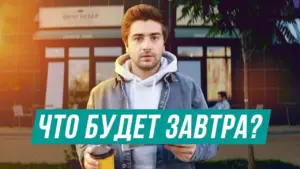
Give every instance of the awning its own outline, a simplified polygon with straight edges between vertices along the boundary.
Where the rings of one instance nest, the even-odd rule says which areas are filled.
[[[295,22],[296,23],[290,24],[287,25],[289,30],[290,30],[291,33],[297,41],[299,44],[300,42],[300,19],[296,19]],[[289,42],[287,37],[285,37],[288,42],[289,43],[291,42]]]
[[[34,32],[33,39],[36,40],[50,40],[69,39],[94,39],[111,38],[115,38],[120,39],[121,37],[121,32],[120,28],[107,28],[105,29],[74,29],[54,30],[40,30],[35,33]]]

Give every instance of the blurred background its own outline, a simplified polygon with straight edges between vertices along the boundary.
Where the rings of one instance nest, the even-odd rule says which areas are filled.
[[[21,127],[16,131],[30,138],[30,131],[23,129],[32,127],[36,109],[64,108],[79,109],[85,108],[90,90],[99,83],[112,76],[114,72],[114,63],[117,57],[124,53],[125,49],[121,37],[120,27],[124,12],[133,5],[143,3],[150,4],[162,10],[165,22],[169,30],[169,36],[166,46],[167,50],[177,55],[179,71],[193,78],[201,87],[210,107],[218,101],[218,91],[226,91],[231,105],[233,109],[244,108],[244,74],[241,41],[230,34],[221,34],[215,37],[205,37],[209,30],[210,25],[204,25],[201,19],[188,26],[188,19],[177,20],[182,14],[182,5],[172,9],[172,0],[34,0],[0,0],[0,128]],[[270,122],[270,126],[295,126],[300,124],[300,68],[299,64],[300,50],[299,43],[289,42],[289,38],[285,37],[286,43],[278,43],[275,39],[267,54],[259,50],[254,50],[248,64],[249,109],[261,107],[272,110]],[[300,20],[295,18],[295,24],[286,24],[287,30],[300,43]],[[14,137],[14,132],[3,130],[5,136]],[[299,0],[294,0],[295,9],[299,14]],[[16,143],[19,148],[24,147],[23,143]],[[20,156],[24,161],[28,161],[25,156]],[[55,153],[55,148],[47,151]],[[30,151],[32,147],[29,147],[26,152]],[[294,147],[297,143],[291,143]],[[262,149],[262,153],[267,151]],[[4,156],[8,159],[9,155]]]
[[[2,0],[0,8],[0,117],[0,126],[11,126],[17,124],[12,107],[16,105],[21,105],[25,113],[34,113],[36,108],[85,108],[90,90],[100,82],[112,76],[114,69],[114,60],[125,51],[121,38],[120,27],[123,14],[132,5],[143,3],[151,4],[163,11],[165,22],[171,32],[165,49],[177,54],[179,71],[193,78],[201,87],[210,106],[218,100],[218,91],[226,91],[228,95],[232,108],[244,108],[243,79],[243,61],[240,40],[227,34],[220,35],[213,38],[206,38],[209,26],[202,25],[203,21],[199,20],[191,25],[187,26],[188,19],[177,20],[181,15],[182,6],[171,8],[170,1],[156,0],[45,0],[12,0],[6,1]],[[298,62],[300,46],[294,43],[280,44],[274,42],[268,54],[258,51],[254,51],[249,63],[248,83],[249,87],[249,108],[255,108],[259,105],[272,110],[270,125],[300,124],[300,113],[296,106],[300,98],[300,79]],[[300,20],[296,20],[296,24],[288,25],[289,30],[295,38],[299,40],[300,36],[299,32]],[[32,126],[31,117],[22,118],[22,125]],[[299,1],[295,0],[295,7],[299,8]]]

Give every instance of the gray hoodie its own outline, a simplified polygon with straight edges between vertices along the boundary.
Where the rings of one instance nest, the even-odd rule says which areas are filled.
[[[115,65],[115,72],[122,76],[126,82],[125,85],[130,109],[157,109],[163,82],[161,81],[162,77],[168,73],[177,71],[177,61],[176,56],[169,52],[164,52],[161,58],[161,65],[159,71],[155,74],[148,78],[143,80],[131,73],[129,69],[131,60],[127,54],[122,55],[116,60]]]
[[[143,80],[130,72],[130,64],[131,60],[127,54],[121,56],[116,60],[115,67],[115,72],[123,77],[125,81],[125,88],[129,103],[129,109],[157,109],[160,98],[163,82],[160,80],[168,73],[177,71],[177,60],[175,56],[169,52],[164,52],[161,58],[161,65],[159,71],[155,74],[148,78]],[[156,169],[156,155],[157,147],[154,145],[150,146],[140,147],[133,149],[133,169]]]

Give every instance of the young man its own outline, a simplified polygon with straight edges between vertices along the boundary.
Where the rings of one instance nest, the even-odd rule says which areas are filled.
[[[207,104],[205,100],[201,89],[195,83],[192,79],[177,72],[177,63],[176,56],[166,51],[164,47],[167,37],[167,31],[163,23],[163,19],[160,11],[152,6],[141,4],[130,8],[126,13],[122,25],[122,38],[126,47],[126,53],[117,59],[115,65],[115,71],[118,75],[96,86],[91,92],[87,108],[100,109],[207,109]],[[191,145],[156,145],[137,148],[131,151],[126,151],[122,152],[120,145],[111,145],[116,152],[115,159],[115,169],[125,168],[130,169],[154,169],[158,168],[167,169],[193,169],[195,161],[204,161],[214,157],[218,149],[218,145],[208,144]],[[76,147],[82,168],[89,169],[97,169],[97,161],[90,156],[91,146],[85,145],[77,145]]]
[[[223,91],[219,91],[221,92],[218,92],[218,96],[219,100],[212,108],[213,109],[230,109],[230,105],[227,99],[227,93]]]

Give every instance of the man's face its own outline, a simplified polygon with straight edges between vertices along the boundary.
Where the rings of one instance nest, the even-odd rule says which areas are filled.
[[[127,51],[130,56],[133,65],[131,65],[145,71],[150,70],[151,70],[160,64],[160,60],[162,55],[162,53],[164,50],[164,40],[162,32],[162,25],[159,23],[152,20],[142,21],[144,20],[139,20],[134,22],[133,22],[130,28],[127,44]]]
[[[218,100],[221,101],[224,99],[222,97],[219,93],[218,98]]]

